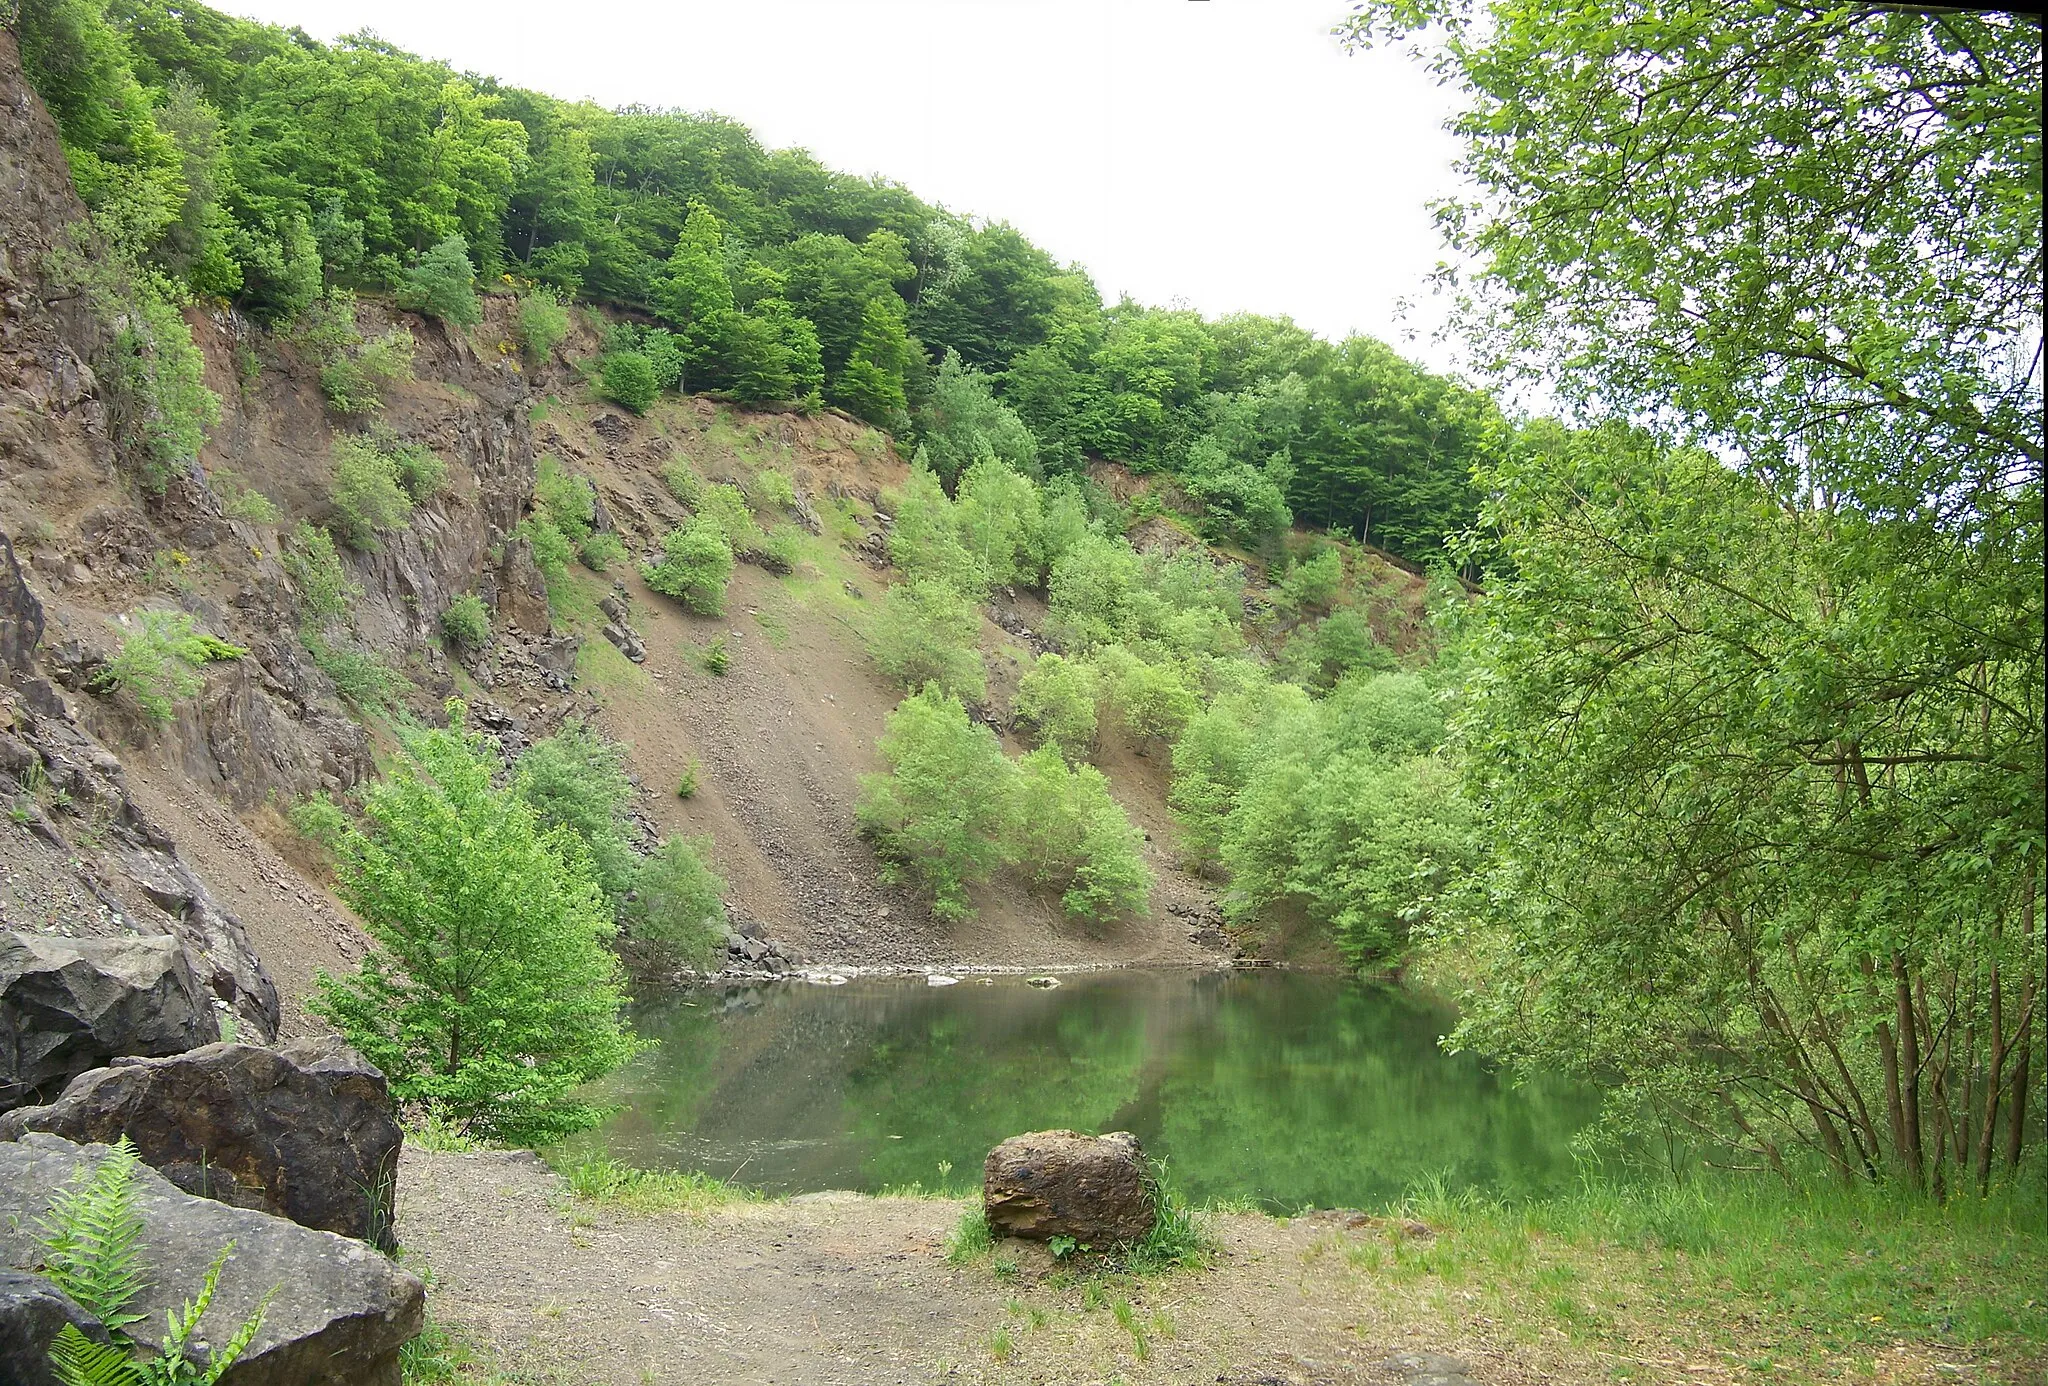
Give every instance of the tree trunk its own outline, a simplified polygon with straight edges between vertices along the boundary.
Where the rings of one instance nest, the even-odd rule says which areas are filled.
[[[1897,1060],[1901,1107],[1898,1135],[1902,1142],[1897,1152],[1915,1189],[1925,1188],[1925,1176],[1920,1105],[1920,1035],[1914,1011],[1910,980],[1902,955],[1895,952],[1890,960],[1894,985],[1896,1024],[1900,1046]]]

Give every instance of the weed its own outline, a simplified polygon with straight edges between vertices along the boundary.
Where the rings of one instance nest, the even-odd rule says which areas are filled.
[[[699,788],[699,764],[693,759],[683,770],[678,784],[677,797],[686,800],[695,796]]]
[[[125,693],[149,722],[160,725],[172,720],[176,703],[198,692],[203,682],[197,670],[208,662],[240,660],[248,650],[195,630],[193,618],[185,612],[142,610],[132,613],[133,626],[117,653],[91,682],[91,691],[104,695]]]
[[[977,1204],[963,1212],[959,1221],[946,1241],[947,1259],[954,1264],[979,1263],[993,1251],[994,1239],[983,1208]]]
[[[999,1326],[989,1338],[989,1350],[995,1361],[999,1363],[1006,1362],[1015,1350],[1014,1341],[1006,1326]]]

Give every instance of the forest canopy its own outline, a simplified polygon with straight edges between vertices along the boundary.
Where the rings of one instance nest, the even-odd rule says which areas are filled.
[[[292,323],[332,289],[386,290],[459,326],[475,311],[460,280],[466,269],[487,285],[509,276],[615,310],[674,335],[683,367],[670,384],[743,398],[825,401],[899,433],[945,428],[948,372],[976,372],[1033,435],[1043,474],[1073,473],[1094,457],[1180,477],[1214,539],[1267,546],[1292,519],[1340,530],[1422,561],[1476,513],[1470,469],[1502,425],[1488,397],[1361,336],[1333,345],[1283,319],[1244,314],[1211,321],[1191,312],[1105,302],[1084,269],[1059,263],[1010,224],[981,222],[925,202],[897,183],[836,173],[802,150],[766,150],[745,126],[715,114],[566,102],[406,53],[365,32],[326,45],[289,30],[165,0],[22,0],[19,19],[26,68],[51,109],[95,226],[146,272],[160,298],[216,297],[274,324]]]

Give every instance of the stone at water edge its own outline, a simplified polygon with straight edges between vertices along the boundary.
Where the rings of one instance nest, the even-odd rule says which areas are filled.
[[[196,1294],[212,1261],[229,1242],[235,1243],[201,1330],[213,1341],[224,1341],[274,1286],[277,1291],[247,1352],[223,1377],[222,1386],[401,1386],[400,1347],[419,1333],[424,1321],[424,1288],[420,1280],[361,1242],[184,1193],[145,1165],[135,1170],[135,1208],[142,1221],[140,1268],[145,1286],[128,1308],[144,1316],[126,1331],[149,1352],[160,1348],[167,1312]],[[41,1254],[35,1231],[55,1192],[112,1152],[104,1145],[81,1146],[51,1135],[31,1133],[14,1142],[0,1142],[0,1264],[25,1265]]]
[[[401,1135],[383,1074],[335,1037],[294,1040],[277,1049],[223,1042],[166,1058],[124,1059],[76,1078],[55,1102],[0,1115],[0,1141],[38,1130],[81,1143],[112,1143],[125,1133],[143,1161],[186,1192],[288,1218],[304,1226],[334,1232],[390,1248]]]
[[[172,935],[74,938],[22,933],[0,934],[0,1111],[55,1098],[74,1077],[122,1055],[167,1056],[218,1040],[218,1023],[179,940]]]
[[[1015,1135],[996,1146],[985,1161],[984,1210],[991,1233],[1044,1241],[1060,1235],[1097,1248],[1142,1239],[1154,1227],[1155,1206],[1139,1142],[1133,1134],[1118,1131],[1094,1138],[1067,1129]]]
[[[59,1386],[48,1359],[48,1348],[66,1322],[70,1323],[96,1341],[108,1341],[104,1326],[42,1276],[0,1267],[0,1381],[9,1386]]]

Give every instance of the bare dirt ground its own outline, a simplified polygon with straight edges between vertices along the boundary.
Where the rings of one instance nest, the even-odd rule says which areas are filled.
[[[571,1199],[556,1176],[530,1154],[433,1154],[408,1149],[402,1167],[399,1224],[408,1262],[431,1275],[431,1313],[517,1381],[625,1386],[713,1383],[825,1386],[911,1386],[923,1383],[1226,1383],[1230,1386],[1314,1386],[1408,1382],[1447,1386],[1597,1380],[1600,1368],[1549,1343],[1515,1344],[1501,1325],[1431,1290],[1373,1277],[1346,1250],[1385,1240],[1391,1228],[1332,1215],[1283,1222],[1248,1213],[1213,1220],[1220,1248],[1213,1266],[1139,1280],[1089,1281],[1063,1273],[1040,1247],[1006,1243],[984,1264],[949,1264],[944,1244],[965,1202],[828,1194],[686,1214],[637,1214]]]

